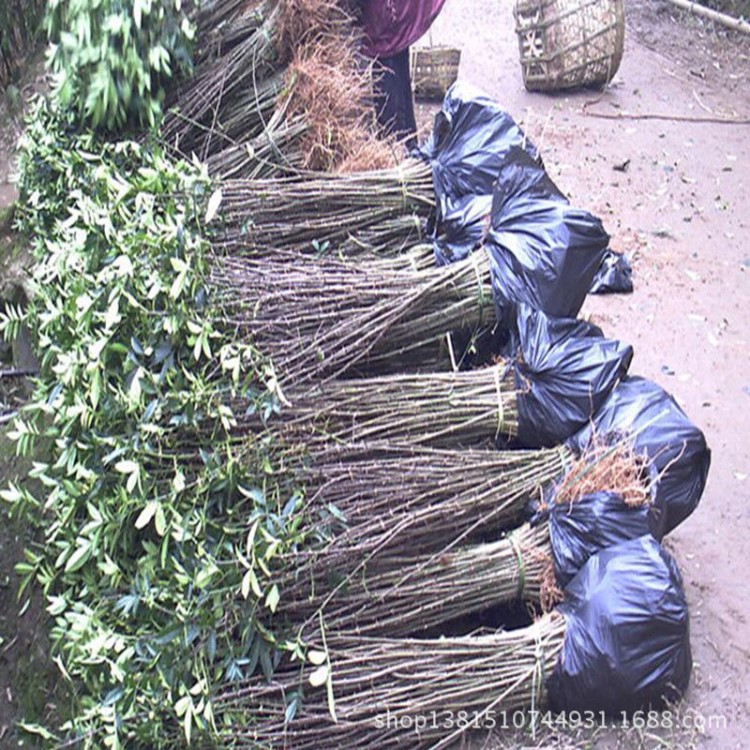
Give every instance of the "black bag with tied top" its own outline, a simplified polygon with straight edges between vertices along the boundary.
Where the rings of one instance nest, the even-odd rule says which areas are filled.
[[[515,306],[521,302],[555,317],[574,317],[578,314],[608,247],[609,238],[600,220],[587,211],[573,208],[544,170],[524,149],[514,146],[507,153],[501,166],[494,192],[490,230],[485,241],[489,254],[498,320],[507,323],[513,319]]]
[[[508,152],[513,146],[526,150],[532,159],[538,160],[538,152],[510,115],[495,102],[471,85],[460,82],[453,85],[446,95],[441,110],[435,117],[432,135],[420,152],[420,156],[431,164],[437,201],[437,214],[435,224],[435,249],[437,262],[442,265],[463,259],[478,246],[489,225],[493,191]]]
[[[591,557],[565,590],[565,601],[559,608],[567,624],[562,652],[547,685],[550,707],[556,712],[593,711],[618,716],[623,712],[660,708],[681,698],[688,686],[692,668],[688,608],[679,571],[675,562],[652,536],[647,535],[603,550]]]
[[[637,538],[650,533],[650,515],[652,509],[649,503],[637,506],[628,505],[617,492],[601,491],[580,497],[573,502],[556,502],[553,497],[547,513],[555,576],[559,586],[565,587],[591,557],[599,551],[622,542]]]
[[[650,465],[654,511],[652,515],[652,533],[660,539],[689,516],[698,505],[706,483],[711,459],[711,453],[703,434],[690,420],[672,397],[659,385],[640,377],[629,377],[624,379],[597,410],[592,421],[570,439],[569,444],[578,454],[584,452],[593,439],[628,439],[636,454],[643,456]]]
[[[518,389],[518,435],[514,442],[516,446],[533,448],[554,446],[562,443],[584,427],[607,399],[618,380],[626,375],[633,353],[632,347],[615,340],[606,339],[599,328],[582,320],[553,318],[525,305],[519,305],[509,351]]]

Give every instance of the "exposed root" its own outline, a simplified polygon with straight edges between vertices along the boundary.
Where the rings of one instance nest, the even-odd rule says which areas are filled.
[[[594,440],[584,454],[572,462],[570,470],[562,481],[556,487],[555,502],[572,504],[589,494],[604,491],[615,492],[621,496],[626,505],[636,507],[649,503],[651,499],[651,493],[644,469],[643,458],[637,455],[627,441],[619,441],[613,444]]]
[[[344,41],[352,41],[355,34],[356,1],[351,0],[277,0],[278,18],[276,24],[276,44],[280,60],[284,64],[292,61],[298,50],[304,47],[324,45],[331,42],[340,44]]]
[[[370,102],[370,84],[369,71],[359,58],[352,39],[344,37],[300,46],[296,50],[287,73],[290,93],[287,108],[290,117],[301,117],[308,127],[302,138],[301,150],[305,155],[304,167],[311,170],[351,172],[393,167],[397,161],[395,150],[391,142],[378,139],[374,123],[374,111]]]
[[[542,572],[540,576],[540,582],[539,603],[543,613],[551,612],[557,605],[564,600],[564,594],[561,588],[558,586],[554,570],[554,564],[549,545],[545,549],[537,548],[529,549],[528,554],[530,558],[538,561],[543,564]]]

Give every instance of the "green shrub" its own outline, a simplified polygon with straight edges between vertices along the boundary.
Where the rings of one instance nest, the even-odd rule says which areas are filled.
[[[195,30],[184,11],[182,0],[49,0],[45,24],[52,44],[48,54],[48,66],[56,74],[55,94],[61,106],[70,108],[94,128],[118,129],[127,125],[153,126],[160,116],[167,81],[175,75],[189,72],[191,67],[191,44]]]
[[[18,571],[23,576],[22,591],[35,580],[41,583],[52,619],[52,654],[75,694],[68,723],[55,731],[60,740],[80,739],[76,747],[177,748],[197,732],[210,736],[215,720],[211,700],[215,687],[259,671],[271,675],[284,635],[270,630],[281,592],[274,582],[274,570],[311,527],[303,515],[303,496],[280,465],[285,453],[267,434],[237,435],[234,408],[277,412],[280,398],[269,363],[248,344],[237,342],[212,301],[207,283],[211,263],[204,230],[220,199],[200,168],[130,142],[107,144],[76,130],[38,103],[22,141],[19,222],[36,247],[35,296],[26,312],[9,310],[0,317],[0,328],[11,338],[22,322],[37,335],[42,368],[33,398],[12,427],[18,451],[33,455],[37,440],[51,447],[51,457],[36,460],[32,474],[44,491],[12,484],[1,495],[40,530],[44,543],[29,549]],[[48,729],[31,728],[52,738]]]

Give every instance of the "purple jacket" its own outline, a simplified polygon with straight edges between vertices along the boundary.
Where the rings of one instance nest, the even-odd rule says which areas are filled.
[[[364,0],[362,17],[365,34],[365,52],[372,57],[390,57],[406,49],[426,32],[443,7],[445,0]]]

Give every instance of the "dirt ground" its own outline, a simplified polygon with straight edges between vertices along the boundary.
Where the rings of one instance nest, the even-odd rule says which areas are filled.
[[[670,536],[668,543],[680,563],[691,608],[692,642],[695,670],[685,705],[686,724],[712,724],[703,731],[610,734],[586,739],[558,738],[554,746],[629,747],[694,747],[717,750],[746,747],[750,731],[750,600],[744,594],[745,554],[750,532],[750,443],[747,423],[750,412],[750,245],[747,240],[750,175],[750,124],[724,124],[720,120],[750,118],[750,37],[728,35],[679,12],[662,0],[628,0],[625,54],[619,72],[607,90],[552,96],[524,91],[510,0],[449,0],[432,30],[432,43],[462,48],[460,78],[483,88],[520,122],[541,150],[548,171],[574,204],[600,215],[612,237],[612,248],[628,253],[634,265],[635,292],[628,296],[589,297],[583,312],[609,335],[631,343],[636,351],[630,372],[653,379],[669,390],[706,435],[713,452],[709,482],[699,510]],[[616,120],[594,117],[593,113],[628,117]]]
[[[590,298],[583,312],[610,336],[624,339],[636,348],[631,372],[651,378],[670,390],[708,437],[714,460],[702,506],[668,540],[681,566],[691,607],[692,642],[695,667],[692,685],[679,715],[688,726],[675,730],[600,732],[543,738],[493,737],[485,747],[548,746],[558,748],[697,748],[711,750],[745,748],[750,731],[750,599],[745,596],[743,577],[749,569],[743,555],[750,531],[750,507],[745,503],[750,483],[750,451],[747,426],[750,413],[750,370],[748,320],[750,309],[750,246],[743,236],[749,220],[747,200],[750,177],[750,124],[728,124],[723,120],[750,118],[750,38],[728,35],[676,11],[663,0],[629,0],[625,55],[619,72],[607,90],[553,96],[528,93],[523,89],[510,0],[449,0],[432,31],[432,43],[462,47],[461,76],[498,100],[523,126],[541,150],[549,172],[574,204],[600,215],[612,237],[612,247],[631,256],[637,286],[633,295]],[[0,209],[13,199],[8,154],[14,130],[6,115],[0,126]],[[11,711],[12,685],[7,638],[0,648],[1,726]],[[8,573],[0,575],[0,603],[5,611],[10,602]],[[0,748],[18,746],[9,739],[0,726]],[[432,110],[421,107],[421,121],[427,122]]]

